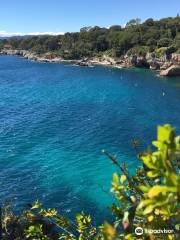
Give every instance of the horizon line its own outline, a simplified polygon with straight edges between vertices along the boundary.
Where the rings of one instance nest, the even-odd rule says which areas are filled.
[[[18,37],[19,35],[19,37],[23,36],[21,37],[26,36],[34,36],[47,35],[54,36],[63,35],[66,33],[62,32],[32,32],[28,33],[18,32],[12,32],[4,31],[0,31],[0,37]]]

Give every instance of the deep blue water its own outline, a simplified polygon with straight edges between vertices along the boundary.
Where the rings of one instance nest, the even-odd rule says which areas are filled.
[[[132,171],[139,163],[136,159],[134,150],[131,145],[131,139],[136,138],[140,139],[142,148],[146,148],[150,141],[156,137],[156,124],[171,123],[180,130],[180,78],[161,78],[149,70],[124,70],[98,66],[93,68],[86,68],[73,66],[66,64],[46,64],[34,62],[15,57],[1,56],[0,61],[0,201],[7,199],[11,200],[17,210],[24,208],[26,204],[38,199],[43,202],[45,206],[58,208],[63,213],[71,217],[77,212],[82,210],[96,216],[99,222],[108,214],[107,207],[113,199],[110,195],[102,190],[101,185],[107,191],[110,187],[111,178],[115,168],[106,157],[101,154],[101,149],[106,149],[110,152],[118,155],[120,161],[126,161]]]

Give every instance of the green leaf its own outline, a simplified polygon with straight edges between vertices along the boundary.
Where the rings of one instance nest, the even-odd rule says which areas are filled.
[[[151,204],[147,206],[143,212],[144,215],[151,213],[154,209],[154,205],[151,205]]]
[[[122,175],[120,179],[121,184],[122,183],[127,179],[126,176],[127,175]]]
[[[148,222],[152,222],[154,218],[154,217],[155,216],[151,215],[149,216],[148,217]]]
[[[149,186],[141,185],[140,184],[139,189],[144,192],[148,192],[150,188]]]
[[[119,182],[119,178],[117,173],[114,173],[113,176],[113,183],[117,186]]]
[[[149,198],[152,198],[157,197],[161,192],[163,194],[167,192],[168,190],[169,189],[165,186],[158,186],[158,185],[153,187],[149,190],[148,194]]]
[[[155,147],[160,148],[162,145],[162,143],[158,141],[153,141],[152,143]]]
[[[39,201],[38,200],[34,202],[32,208],[31,206],[32,211],[33,209],[37,209],[41,207],[41,205]]]
[[[167,124],[163,126],[158,126],[158,141],[162,142],[166,142],[170,143],[174,136],[174,129],[169,125]]]
[[[148,171],[147,174],[147,176],[151,178],[158,177],[159,175],[160,174],[156,171]]]
[[[152,157],[149,153],[148,155],[144,156],[141,157],[141,161],[142,159],[144,163],[148,168],[153,169],[157,169],[156,165],[152,163]]]

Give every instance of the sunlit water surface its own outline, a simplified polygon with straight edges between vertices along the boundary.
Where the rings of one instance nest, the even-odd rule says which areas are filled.
[[[136,160],[135,153],[131,143],[132,139],[136,138],[141,140],[141,149],[146,148],[150,141],[155,138],[157,124],[172,123],[179,131],[180,125],[180,78],[160,78],[155,73],[148,70],[135,69],[131,70],[116,69],[98,66],[93,68],[79,67],[66,64],[46,64],[34,62],[15,57],[1,56],[0,61],[0,187],[0,197],[1,203],[7,199],[12,201],[14,206],[17,211],[21,210],[34,200],[39,199],[45,206],[55,207],[69,217],[73,217],[75,213],[82,210],[96,217],[98,222],[109,216],[107,208],[113,200],[112,196],[108,192],[110,187],[112,174],[116,169],[101,152],[103,148],[119,157],[119,161],[126,161],[131,171],[140,163]]]

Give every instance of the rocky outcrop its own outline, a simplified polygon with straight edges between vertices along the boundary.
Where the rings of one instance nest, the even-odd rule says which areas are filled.
[[[150,66],[146,58],[144,57],[139,57],[135,55],[129,56],[126,55],[123,59],[122,67],[128,67],[126,68],[132,67],[147,68],[151,67]]]
[[[105,55],[101,56],[103,57],[94,57],[88,60],[87,62],[90,64],[95,64],[104,65],[108,65],[112,66],[116,64],[116,60],[113,58],[109,57]]]
[[[114,58],[104,55],[103,56],[101,59],[104,63],[105,62],[110,65],[116,64],[116,60]]]
[[[161,65],[161,63],[159,63],[159,62],[155,60],[151,60],[150,62],[149,60],[149,66],[151,70],[159,70]]]
[[[81,66],[91,66],[97,64],[110,66],[118,68],[129,68],[134,67],[145,68],[149,68],[153,70],[160,70],[160,75],[163,76],[180,76],[180,54],[174,53],[172,55],[170,59],[162,58],[156,58],[154,53],[147,53],[145,57],[140,56],[132,55],[131,56],[125,55],[118,58],[113,58],[106,55],[99,57],[98,56],[90,58],[84,58],[80,60],[64,60],[61,56],[53,54],[49,52],[42,54],[36,54],[36,53],[25,50],[18,50],[6,48],[0,51],[0,54],[15,55],[23,57],[27,59],[42,62],[66,62]]]
[[[173,65],[171,66],[165,70],[163,70],[160,72],[160,76],[180,76],[180,65]]]
[[[172,66],[174,64],[172,62],[168,61],[166,62],[165,62],[161,65],[160,70],[165,70]]]
[[[180,54],[174,53],[173,53],[171,57],[171,62],[173,63],[180,64]]]
[[[121,58],[116,60],[116,66],[118,66],[124,68],[129,68],[135,66],[135,65],[137,61],[137,57],[136,55],[132,56],[128,56],[126,55],[122,57]]]
[[[137,57],[135,65],[135,67],[144,68],[149,68],[150,67],[149,63],[148,63],[146,58],[144,57]]]
[[[11,55],[20,56],[27,59],[41,62],[60,62],[64,60],[60,57],[56,57],[51,55],[47,53],[43,54],[38,54],[25,50],[20,50],[8,49],[5,49],[1,50],[0,54],[7,55]]]
[[[1,52],[1,54],[10,55],[22,56],[22,57],[33,60],[37,60],[38,56],[35,54],[31,52],[25,50],[21,50],[7,49],[3,49]]]

